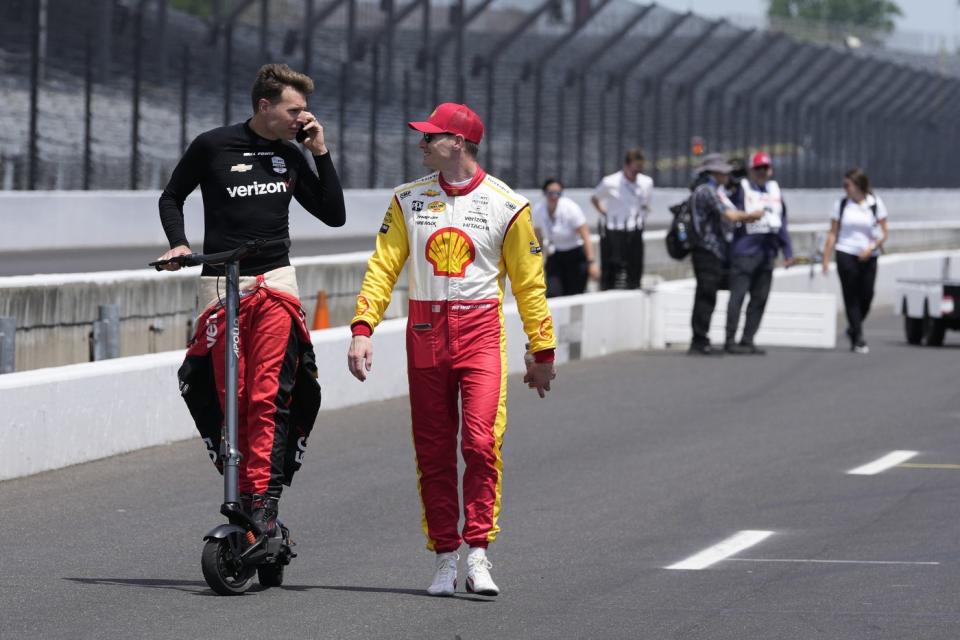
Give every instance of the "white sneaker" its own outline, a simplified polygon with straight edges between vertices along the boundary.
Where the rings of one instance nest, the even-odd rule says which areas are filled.
[[[455,552],[437,554],[436,561],[436,571],[432,582],[427,590],[428,594],[436,596],[451,596],[455,593],[457,573],[457,562],[460,556]]]
[[[489,571],[492,567],[492,563],[487,559],[484,548],[471,549],[467,559],[467,565],[466,590],[471,593],[475,593],[480,595],[495,596],[499,594],[499,589],[492,579]]]

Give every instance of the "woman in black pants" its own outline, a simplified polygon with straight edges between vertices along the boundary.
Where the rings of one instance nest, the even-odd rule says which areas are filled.
[[[863,354],[870,352],[861,327],[869,312],[873,297],[877,268],[877,257],[888,236],[887,211],[882,201],[872,193],[868,177],[857,167],[845,173],[843,184],[846,196],[838,201],[831,216],[831,228],[823,251],[823,274],[828,274],[831,253],[836,249],[837,270],[841,283],[848,326],[847,333],[852,351]]]
[[[548,179],[543,186],[544,199],[535,206],[533,212],[534,227],[547,259],[546,265],[547,297],[581,294],[585,291],[588,276],[595,280],[599,278],[599,271],[595,261],[595,255],[585,217],[580,207],[571,199],[563,196],[561,183],[555,179]]]

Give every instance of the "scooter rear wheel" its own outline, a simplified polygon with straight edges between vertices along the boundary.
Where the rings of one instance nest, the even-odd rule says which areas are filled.
[[[205,543],[202,553],[201,562],[202,572],[207,583],[214,592],[221,595],[239,595],[245,592],[252,584],[257,570],[253,567],[245,566],[241,564],[238,556],[239,540],[230,540],[238,536],[235,534],[221,539],[209,540]]]

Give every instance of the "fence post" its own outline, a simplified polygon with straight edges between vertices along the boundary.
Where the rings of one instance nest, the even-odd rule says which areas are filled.
[[[119,333],[120,317],[119,306],[115,304],[99,305],[98,312],[99,319],[93,323],[90,348],[91,354],[91,361],[96,361],[119,357],[120,353],[120,340]]]
[[[0,374],[7,373],[11,373],[15,371],[15,348],[16,326],[16,319],[12,317],[0,317]]]
[[[83,190],[89,190],[91,186],[92,162],[92,101],[93,79],[92,46],[92,37],[89,30],[86,35],[85,50],[84,93],[84,119],[83,142]]]
[[[137,5],[135,9],[133,37],[133,77],[132,100],[131,148],[130,155],[130,189],[135,191],[138,187],[139,167],[139,138],[142,72],[142,56],[143,44],[142,40],[143,22],[143,4],[142,0]]]
[[[180,110],[180,125],[179,138],[180,142],[179,147],[180,153],[184,152],[187,146],[188,126],[189,90],[189,72],[190,48],[186,45],[183,50],[181,64]]]
[[[381,73],[380,68],[380,45],[378,41],[372,44],[372,72],[373,80],[371,91],[369,133],[369,158],[367,188],[375,188],[377,173],[377,136],[378,132],[377,128],[380,102],[379,83]]]
[[[27,189],[32,190],[37,189],[38,173],[38,98],[40,79],[41,33],[42,26],[41,15],[43,4],[41,0],[34,0],[35,4],[33,12],[33,29],[31,45],[30,68],[29,126],[28,141],[28,158]]]

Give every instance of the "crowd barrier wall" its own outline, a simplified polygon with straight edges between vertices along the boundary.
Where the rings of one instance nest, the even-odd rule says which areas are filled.
[[[755,338],[757,344],[817,348],[835,348],[837,317],[843,312],[841,287],[836,272],[836,264],[832,261],[828,274],[823,274],[821,264],[774,270],[774,281],[761,326]],[[881,257],[875,288],[873,308],[892,307],[895,313],[900,314],[897,280],[908,278],[960,278],[960,250],[897,254]],[[653,293],[654,323],[651,327],[650,348],[689,344],[692,334],[690,319],[696,282],[691,278],[661,283]],[[708,335],[713,344],[722,344],[725,340],[726,311],[729,298],[729,291],[719,291]],[[742,330],[745,320],[746,303],[737,327]]]
[[[165,248],[167,243],[159,222],[157,202],[159,191],[0,191],[0,252],[48,249],[138,247]],[[295,200],[291,201],[290,233],[293,240],[371,236],[378,229],[393,192],[388,189],[346,190],[347,223],[342,228],[331,228],[319,222],[301,208]],[[960,190],[904,189],[879,192],[891,214],[891,221],[949,221],[957,219]],[[784,190],[791,222],[826,222],[835,203],[843,195],[839,188],[835,190]],[[670,219],[669,206],[688,196],[686,189],[654,189],[650,224],[665,226]],[[203,233],[202,204],[199,192],[194,192],[185,202],[185,221],[187,238],[198,247]],[[597,214],[590,203],[591,189],[571,189],[564,192],[581,206],[590,225],[594,226]],[[542,197],[538,190],[519,190],[535,203]]]
[[[0,375],[0,401],[6,412],[0,427],[0,480],[23,476],[195,436],[192,421],[179,396],[175,375],[183,350]],[[558,337],[557,362],[597,357],[620,351],[663,347],[684,340],[679,333],[688,325],[694,282],[689,279],[662,283],[653,291],[611,291],[549,300]],[[326,411],[406,395],[405,318],[396,318],[383,322],[376,330],[373,374],[364,384],[354,380],[345,369],[350,330],[345,326],[313,333]],[[776,270],[769,312],[757,341],[763,344],[829,348],[835,339],[839,289],[834,272],[825,276],[802,269]],[[897,277],[957,277],[960,266],[960,251],[936,251],[917,254],[882,257],[877,280],[877,305],[895,303]],[[508,358],[511,373],[522,371],[524,337],[515,305],[505,304]],[[712,327],[714,339],[722,342],[722,301]],[[776,316],[783,318],[792,309],[808,321],[773,322]],[[323,446],[323,420],[321,416],[313,441],[315,446]],[[563,389],[563,370],[556,389]]]
[[[90,331],[101,304],[118,305],[120,321],[120,355],[128,356],[159,352],[181,348],[192,334],[193,319],[197,314],[197,269],[158,273],[150,269],[80,274],[54,274],[0,278],[0,316],[16,317],[17,326],[15,363],[18,371],[90,361]],[[303,306],[310,320],[314,317],[318,292],[325,292],[330,326],[345,325],[353,315],[355,298],[363,278],[369,252],[294,258]],[[891,235],[887,245],[892,252],[950,248],[960,246],[960,223],[931,222],[891,223]],[[645,272],[655,280],[661,278],[671,280],[691,277],[691,260],[675,261],[666,254],[664,240],[665,230],[656,230],[645,233]],[[800,256],[812,256],[823,240],[826,224],[795,224],[791,232],[795,253]],[[406,300],[406,275],[401,275],[387,317],[403,316]]]
[[[6,413],[0,429],[0,476],[0,480],[28,475],[195,436],[192,420],[179,395],[176,373],[185,352],[177,351],[0,375],[0,401]],[[557,351],[558,362],[593,357],[646,346],[647,298],[642,292],[615,291],[550,301],[560,345]],[[350,328],[341,327],[312,333],[319,368],[324,411],[406,395],[405,317],[385,321],[376,329],[374,366],[367,381],[360,383],[348,374],[345,356],[350,342]],[[505,304],[509,372],[522,372],[525,339],[515,304]],[[311,440],[323,447],[323,420],[321,416]],[[639,318],[638,322],[622,328],[619,318]]]

